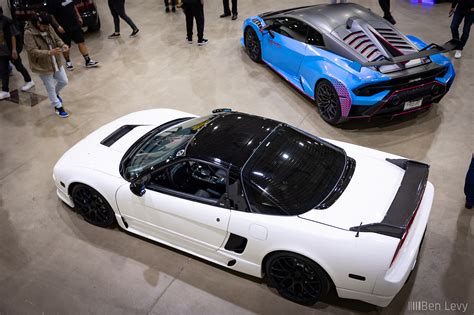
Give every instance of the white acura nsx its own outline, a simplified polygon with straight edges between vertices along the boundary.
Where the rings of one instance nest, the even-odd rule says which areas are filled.
[[[380,306],[387,306],[401,289],[415,265],[431,210],[434,188],[428,181],[428,165],[378,151],[346,143],[321,139],[281,122],[230,110],[216,110],[210,116],[199,117],[171,109],[156,109],[129,114],[105,125],[82,140],[64,154],[55,167],[53,176],[59,197],[92,224],[103,227],[118,225],[124,229],[240,272],[263,278],[285,298],[304,305],[311,305],[323,298],[333,286],[339,297],[361,300]]]

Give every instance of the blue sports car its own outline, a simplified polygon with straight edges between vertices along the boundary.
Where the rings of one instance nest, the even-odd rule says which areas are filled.
[[[244,22],[241,44],[245,47],[250,58],[256,62],[263,61],[304,94],[315,101],[322,118],[330,124],[337,124],[351,118],[365,118],[384,115],[395,116],[426,109],[439,102],[448,91],[454,80],[455,72],[449,59],[441,54],[455,48],[456,43],[453,39],[442,46],[434,44],[428,45],[414,36],[406,36],[385,20],[368,9],[356,4],[316,5],[266,13],[251,17]]]

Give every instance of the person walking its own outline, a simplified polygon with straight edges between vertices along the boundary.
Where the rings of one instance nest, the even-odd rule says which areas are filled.
[[[390,0],[379,0],[379,4],[384,14],[383,18],[387,20],[389,22],[394,25],[397,23],[391,14],[390,7]]]
[[[47,0],[47,5],[48,11],[51,15],[52,19],[52,24],[58,32],[62,40],[70,47],[73,40],[78,46],[79,50],[85,61],[86,68],[97,67],[99,63],[90,58],[87,46],[86,46],[84,37],[81,26],[82,26],[83,22],[78,10],[74,3],[74,0]],[[66,68],[70,71],[74,70],[74,67],[70,59],[70,54],[68,49],[64,54],[66,61]]]
[[[229,4],[229,0],[223,0],[224,15],[223,13],[220,17],[220,18],[224,18],[232,15],[232,20],[236,20],[238,15],[237,6],[237,0],[232,0],[232,10],[230,9]]]
[[[170,0],[164,0],[165,9],[166,13],[169,13],[170,11],[169,4]],[[176,0],[171,0],[171,4],[172,8],[171,10],[172,12],[176,12]]]
[[[114,33],[108,36],[109,39],[112,39],[120,37],[120,17],[132,28],[132,33],[128,36],[132,37],[136,37],[139,31],[138,27],[135,24],[131,19],[125,12],[125,0],[108,0],[108,5],[111,13],[113,17],[114,25]]]
[[[22,63],[20,56],[22,41],[19,35],[19,32],[13,23],[13,21],[7,17],[3,15],[3,9],[0,5],[0,73],[2,81],[2,90],[0,93],[0,100],[2,100],[10,97],[9,86],[9,79],[10,67],[9,63],[11,62],[22,75],[26,83],[21,88],[22,91],[27,91],[36,85],[32,80],[30,75]]]
[[[183,9],[186,17],[187,39],[188,43],[191,44],[193,43],[193,20],[196,20],[197,31],[198,35],[198,40],[197,44],[200,46],[207,44],[208,40],[203,37],[204,31],[204,12],[203,8],[204,4],[204,0],[183,0]]]
[[[468,171],[466,175],[464,190],[464,191],[466,198],[465,208],[469,209],[473,209],[472,208],[474,204],[474,153],[472,156],[470,165]]]
[[[456,48],[454,57],[458,59],[462,57],[462,51],[466,44],[469,37],[471,27],[474,21],[474,0],[454,0],[451,7],[450,11],[449,16],[453,16],[450,28],[451,28],[452,36],[453,39],[460,40],[460,42]],[[464,19],[463,32],[461,38],[459,36],[459,26]]]
[[[52,19],[50,15],[44,12],[36,15],[32,18],[31,22],[26,25],[24,36],[24,43],[28,56],[31,70],[39,75],[47,91],[48,95],[57,115],[63,119],[69,116],[63,106],[63,100],[59,95],[61,90],[68,84],[68,79],[62,64],[61,54],[69,50],[69,46],[64,43],[51,26]]]

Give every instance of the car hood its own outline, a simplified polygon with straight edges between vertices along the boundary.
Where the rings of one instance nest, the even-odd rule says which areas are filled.
[[[397,166],[387,161],[386,158],[401,158],[401,157],[379,151],[337,141],[326,140],[344,149],[349,156],[356,160],[356,165],[354,173],[348,185],[342,194],[335,203],[328,208],[323,210],[312,210],[299,216],[302,218],[348,230],[349,228],[363,224],[368,224],[382,221],[390,206],[399,188],[404,175],[404,170]]]
[[[175,110],[167,109],[155,109],[145,111],[135,112],[117,119],[101,127],[80,141],[65,153],[55,166],[57,167],[66,166],[87,168],[96,170],[113,176],[120,177],[119,168],[120,161],[127,150],[139,139],[148,132],[161,125],[169,121],[183,117],[194,117],[194,115]],[[104,141],[107,140],[112,138],[112,141]],[[126,127],[131,126],[131,128]]]

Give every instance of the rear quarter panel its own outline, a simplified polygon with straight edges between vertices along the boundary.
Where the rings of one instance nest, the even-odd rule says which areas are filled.
[[[321,224],[294,216],[289,217],[283,216],[274,216],[232,211],[229,227],[229,232],[249,238],[243,259],[255,264],[261,264],[267,255],[279,251],[286,251],[299,254],[307,257],[319,264],[329,275],[336,287],[371,293],[373,289],[378,273],[385,271],[393,255],[397,242],[388,237],[370,233],[356,237],[356,233]],[[351,273],[366,277],[365,281],[355,280],[347,276]],[[255,234],[255,230],[266,231]],[[262,265],[262,272],[266,269]]]

